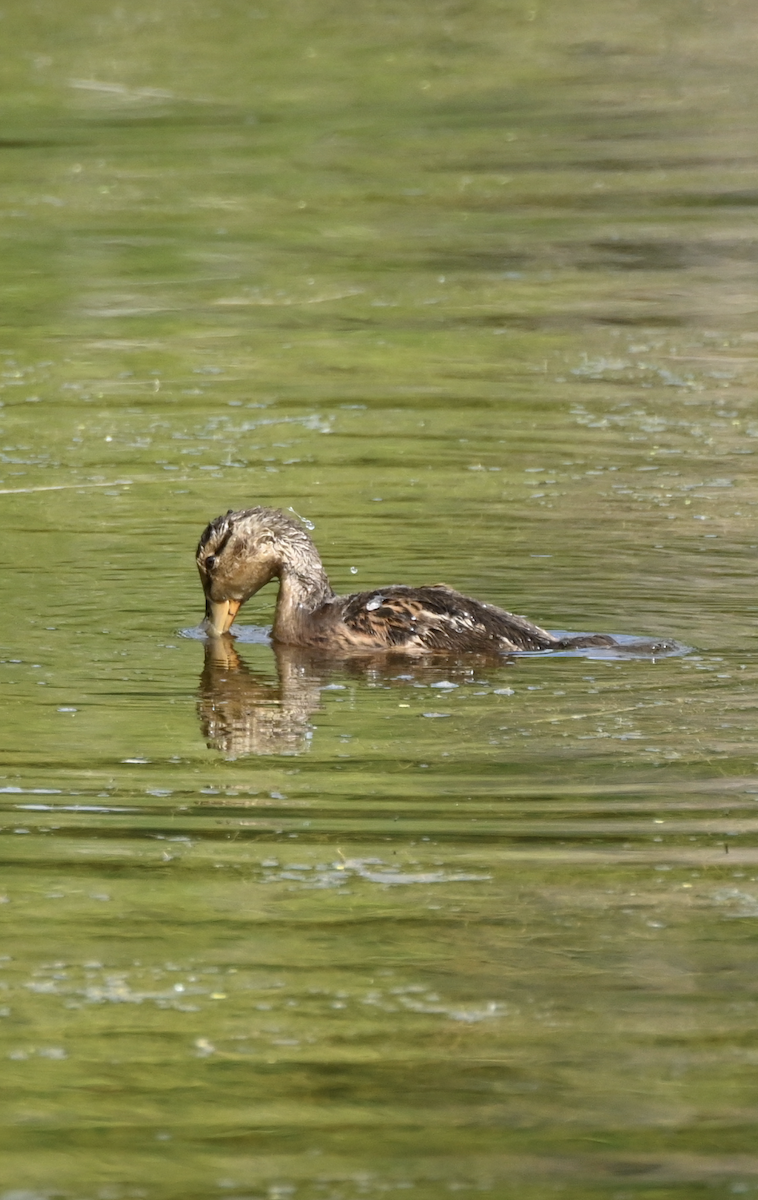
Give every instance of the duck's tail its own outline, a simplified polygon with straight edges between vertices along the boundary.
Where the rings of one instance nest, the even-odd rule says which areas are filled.
[[[611,635],[597,634],[583,634],[564,637],[558,642],[559,648],[566,649],[596,647],[603,647],[614,648],[620,645]]]
[[[566,649],[597,648],[607,648],[612,649],[621,655],[627,654],[632,655],[654,656],[681,652],[681,648],[674,641],[656,640],[620,641],[610,635],[598,634],[583,634],[562,638],[559,643],[559,648]]]

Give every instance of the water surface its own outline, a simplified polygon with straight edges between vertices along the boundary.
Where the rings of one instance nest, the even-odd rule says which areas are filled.
[[[755,1041],[758,896],[755,613],[756,280],[754,11],[746,4],[526,5],[479,0],[467,5],[161,4],[101,8],[78,1],[9,8],[2,15],[0,502],[3,517],[0,945],[1,1193],[3,1200],[355,1199],[378,1196],[696,1198],[757,1190]],[[251,633],[215,650],[180,635],[203,614],[193,546],[210,517],[252,503],[292,507],[308,520],[337,590],[441,581],[554,628],[678,639],[691,653],[655,659],[541,655],[498,660],[315,660]],[[271,623],[272,587],[242,611],[249,630]]]

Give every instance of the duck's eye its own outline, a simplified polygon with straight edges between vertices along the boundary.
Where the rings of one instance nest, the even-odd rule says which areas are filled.
[[[209,571],[212,570],[215,565],[216,561],[216,556],[211,554],[205,558],[204,563],[205,568]]]

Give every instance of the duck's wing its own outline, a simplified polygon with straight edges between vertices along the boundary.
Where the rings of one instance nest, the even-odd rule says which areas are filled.
[[[476,651],[540,650],[555,647],[560,640],[525,618],[465,596],[443,585],[416,588],[394,585],[386,588],[336,599],[341,608],[340,623],[351,644],[401,650]]]

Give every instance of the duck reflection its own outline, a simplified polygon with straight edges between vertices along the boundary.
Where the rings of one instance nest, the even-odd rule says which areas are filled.
[[[311,718],[322,706],[322,692],[336,672],[344,682],[330,686],[343,688],[350,679],[372,686],[402,686],[421,678],[427,687],[441,680],[455,680],[457,684],[474,682],[477,673],[492,660],[470,655],[463,660],[453,656],[425,656],[409,661],[408,657],[383,654],[335,659],[308,648],[276,644],[271,647],[275,670],[251,667],[240,655],[230,634],[207,639],[204,648],[205,659],[198,694],[198,711],[202,733],[209,748],[218,750],[231,759],[244,755],[297,755],[308,751],[314,731]],[[509,663],[501,655],[495,660],[500,669]]]
[[[233,637],[228,635],[207,639],[198,696],[198,712],[203,736],[210,748],[219,750],[229,757],[251,754],[265,755],[302,753],[308,749],[313,733],[310,717],[319,707],[326,674],[298,647],[278,646],[273,649],[276,672],[252,668],[237,652]]]
[[[405,688],[409,685],[439,690],[440,697],[446,688],[470,684],[490,687],[494,676],[502,685],[504,668],[526,668],[544,655],[422,655],[413,657],[383,653],[339,657],[311,648],[269,642],[257,637],[274,659],[267,668],[253,667],[238,654],[233,636],[228,633],[204,640],[204,662],[198,693],[198,712],[202,733],[209,748],[218,750],[231,759],[244,755],[297,755],[308,751],[315,730],[311,718],[322,706],[322,693],[335,675],[342,682],[330,686],[341,691],[350,680],[374,688]],[[629,638],[628,645],[581,651],[581,655],[596,658],[655,657],[659,646]]]

